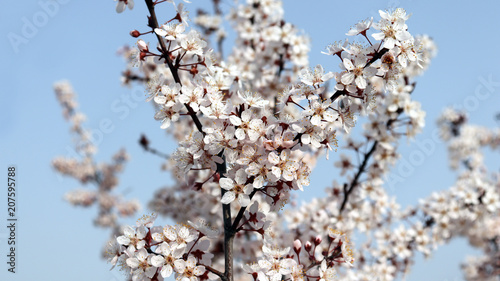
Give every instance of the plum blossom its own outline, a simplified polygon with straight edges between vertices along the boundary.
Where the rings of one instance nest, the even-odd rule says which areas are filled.
[[[235,180],[228,178],[221,178],[219,182],[221,187],[226,190],[221,200],[221,203],[228,204],[232,202],[237,199],[241,206],[244,207],[248,206],[250,202],[249,194],[253,189],[251,184],[246,184],[247,178],[245,171],[241,169],[236,172]]]
[[[303,83],[311,86],[326,82],[332,78],[333,78],[333,74],[332,72],[324,73],[324,69],[321,65],[317,65],[314,69],[314,70],[309,69],[311,68],[306,68],[302,69],[299,75]]]
[[[182,280],[197,281],[199,280],[198,276],[202,275],[205,271],[205,267],[200,265],[196,266],[196,259],[194,256],[190,255],[187,259],[188,260],[179,259],[174,262],[176,271],[179,273],[178,280]]]
[[[391,12],[378,11],[382,19],[378,23],[374,24],[374,28],[380,30],[381,32],[372,34],[373,38],[377,40],[384,40],[383,47],[388,49],[392,49],[396,46],[400,46],[403,41],[411,40],[412,38],[411,34],[407,30],[407,26],[404,22],[411,16],[406,14],[406,13],[403,9],[399,8]]]
[[[134,0],[116,0],[114,1],[118,1],[116,7],[116,12],[118,13],[122,13],[126,8],[127,6],[131,11],[134,7]]]
[[[188,54],[194,54],[200,56],[204,55],[203,54],[203,50],[207,45],[206,41],[202,40],[199,32],[192,30],[180,39],[180,45],[187,53]]]
[[[367,63],[366,58],[356,57],[353,64],[352,60],[345,58],[343,60],[343,65],[347,70],[347,72],[343,74],[341,80],[344,85],[349,85],[354,81],[357,87],[364,90],[367,86],[367,79],[374,76],[376,74],[377,70],[371,66],[365,67]]]

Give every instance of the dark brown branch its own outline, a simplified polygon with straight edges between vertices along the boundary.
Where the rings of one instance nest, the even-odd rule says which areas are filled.
[[[225,281],[233,281],[233,244],[235,231],[232,227],[232,222],[231,209],[230,204],[223,204],[222,207],[223,214],[224,234],[224,247],[225,267],[224,278],[220,277]],[[225,178],[226,171],[226,164],[224,154],[224,149],[217,155],[223,159],[223,163],[219,164],[217,162],[217,172],[220,178]],[[228,190],[221,188],[221,199]]]
[[[170,53],[166,46],[164,41],[162,37],[155,33],[161,49],[162,53],[161,57],[165,59],[165,61],[169,68],[171,72],[175,82],[182,85],[178,72],[178,70],[174,65],[170,57]],[[158,21],[156,15],[154,7],[155,5],[152,0],[145,0],[148,10],[150,14],[149,21],[149,25],[154,33],[154,29],[159,27]],[[188,104],[184,104],[197,128],[204,136],[205,134],[203,131],[201,122],[192,108]]]
[[[353,180],[349,186],[345,191],[344,189],[344,198],[339,211],[340,214],[344,209],[347,203],[349,196],[356,186],[358,185],[360,176],[364,172],[369,159],[376,149],[377,145],[378,145],[378,141],[375,141],[372,146],[368,153],[365,154],[363,161],[356,174]]]
[[[385,48],[378,52],[367,62],[367,64],[363,67],[365,68],[369,66],[377,60],[381,58],[385,54],[390,50]]]
[[[200,264],[201,265],[205,267],[205,269],[220,277],[223,281],[224,279],[224,274],[221,272],[211,267],[206,265]]]
[[[236,230],[240,222],[243,217],[245,211],[247,207],[242,207],[239,211],[233,223],[232,228],[232,229]],[[249,196],[251,200],[258,190],[259,189],[254,189]]]
[[[344,185],[344,198],[339,211],[341,213],[345,207],[349,196],[353,189],[357,186],[359,182],[359,178],[364,171],[365,168],[369,159],[376,149],[377,144],[378,146],[378,141],[375,141],[372,146],[369,152],[365,156],[361,165],[355,177],[348,188]],[[388,120],[386,124],[387,128],[390,128],[397,119],[397,116],[396,118]],[[398,116],[402,114],[404,110],[403,108],[399,108],[396,112]],[[409,78],[405,76],[404,79],[406,85],[410,85]],[[410,84],[414,87],[410,93],[411,94],[413,93],[416,83],[414,82]],[[387,49],[383,49],[381,53],[385,53]],[[373,60],[376,56],[372,60]]]
[[[225,268],[224,274],[220,276],[223,281],[233,281],[233,243],[235,231],[232,228],[230,204],[223,204],[222,209],[223,207],[224,235]],[[182,85],[179,75],[178,70],[173,61],[162,37],[155,33],[162,53],[162,57],[167,65],[176,83]],[[151,0],[145,0],[150,15],[148,24],[153,30],[159,27],[154,7],[155,3]],[[194,111],[188,104],[184,104],[197,128],[204,136],[205,134],[202,129],[202,124]],[[225,161],[221,164],[217,164],[217,172],[221,178],[226,174],[226,165]],[[224,159],[224,151],[220,151],[219,156]],[[221,196],[225,195],[225,190],[221,188]]]
[[[225,264],[224,281],[234,281],[233,272],[233,246],[234,236],[235,232],[231,225],[231,209],[230,204],[223,204],[223,211],[224,233],[224,250]],[[222,196],[225,194],[226,190],[221,188],[222,192]]]

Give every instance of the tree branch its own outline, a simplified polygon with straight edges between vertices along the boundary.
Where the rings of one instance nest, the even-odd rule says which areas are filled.
[[[359,179],[361,175],[364,171],[368,162],[369,159],[376,149],[377,145],[378,145],[378,141],[375,141],[372,146],[368,153],[366,153],[362,163],[358,170],[358,171],[355,176],[348,189],[344,191],[344,198],[339,211],[340,214],[344,209],[348,200],[349,196],[356,186],[358,185]]]
[[[225,277],[223,273],[211,267],[206,265],[200,264],[201,265],[205,267],[205,269],[220,277],[222,279],[220,280],[225,280]]]
[[[220,276],[223,281],[233,281],[233,243],[235,231],[232,228],[230,204],[223,204],[222,208],[223,210],[224,232],[224,244],[225,266],[225,271],[222,277]],[[171,59],[169,50],[168,50],[162,37],[155,33],[162,52],[162,58],[164,58],[167,65],[172,74],[175,82],[182,85],[177,68]],[[153,32],[155,28],[159,27],[154,7],[155,5],[152,0],[145,0],[150,16],[148,25],[152,28]],[[206,134],[202,129],[202,124],[194,111],[188,104],[184,104],[197,128],[204,136]],[[217,171],[220,177],[224,177],[226,170],[226,165],[225,161],[221,164],[217,164]],[[224,151],[220,151],[219,156],[224,159]],[[225,194],[226,190],[221,188],[221,197]]]
[[[232,225],[232,229],[236,230],[240,222],[243,217],[245,211],[247,207],[242,207],[239,211]],[[249,196],[250,200],[251,200],[258,190],[259,189],[254,189]]]
[[[344,198],[338,213],[341,213],[345,207],[349,196],[352,191],[358,184],[359,178],[365,169],[369,159],[376,149],[379,141],[375,141],[372,146],[369,152],[365,156],[361,165],[358,171],[350,185],[348,189],[344,188]],[[371,63],[377,58],[382,57],[387,51],[387,49],[383,49],[380,53],[384,53],[378,56],[374,56],[370,62]],[[397,120],[397,116],[396,118],[388,120],[386,124],[388,128]],[[403,108],[399,108],[396,112],[398,116],[404,112]],[[410,85],[409,79],[405,75],[404,79],[406,85]],[[410,94],[412,94],[415,86],[415,82],[412,83],[413,88]]]
[[[168,66],[171,72],[175,82],[182,85],[178,72],[178,70],[174,65],[171,58],[170,59],[170,54],[168,50],[162,37],[154,32],[155,28],[159,27],[154,7],[155,5],[152,0],[145,0],[148,10],[150,14],[149,21],[148,25],[152,28],[153,32],[156,36],[161,48],[162,54],[162,58],[164,58],[166,63]],[[188,104],[184,104],[188,112],[196,126],[199,131],[204,135],[206,134],[203,131],[201,122],[192,108]]]

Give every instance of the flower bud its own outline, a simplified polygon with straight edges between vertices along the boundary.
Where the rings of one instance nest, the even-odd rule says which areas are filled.
[[[312,244],[308,241],[307,241],[304,246],[305,250],[308,252],[310,252],[312,248]]]
[[[131,36],[135,38],[139,37],[141,35],[139,31],[137,30],[132,30],[130,33]]]
[[[322,241],[322,240],[321,236],[318,235],[314,240],[314,244],[317,245],[319,245]]]
[[[298,239],[293,242],[294,251],[298,254],[300,253],[302,245],[300,240]]]
[[[141,39],[137,41],[137,45],[140,51],[142,52],[146,52],[148,51],[148,47],[146,43]]]

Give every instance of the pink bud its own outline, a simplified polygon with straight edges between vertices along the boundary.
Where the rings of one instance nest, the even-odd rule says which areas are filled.
[[[298,239],[293,242],[294,251],[298,254],[300,253],[302,244],[301,245],[301,241]]]
[[[146,43],[141,39],[137,41],[137,45],[140,51],[142,52],[146,52],[148,51],[148,47]]]
[[[314,244],[317,245],[318,245],[322,242],[322,238],[318,235],[314,240]]]
[[[304,246],[305,250],[308,252],[310,252],[312,248],[312,244],[308,241],[307,241]]]

